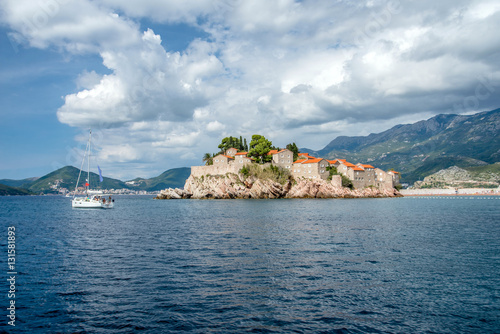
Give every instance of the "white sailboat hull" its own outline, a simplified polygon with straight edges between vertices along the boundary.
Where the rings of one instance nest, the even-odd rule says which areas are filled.
[[[110,209],[114,206],[113,202],[109,202],[107,201],[104,203],[101,201],[96,200],[92,198],[93,199],[83,198],[76,198],[72,200],[72,207],[75,208],[95,208]]]

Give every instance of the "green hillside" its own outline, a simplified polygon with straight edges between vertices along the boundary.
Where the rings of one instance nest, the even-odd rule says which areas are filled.
[[[25,189],[13,187],[4,184],[0,184],[0,196],[7,196],[26,195],[30,195],[33,194],[29,191]]]
[[[438,115],[427,120],[405,125],[398,125],[384,132],[361,137],[338,137],[332,141],[322,150],[316,151],[301,149],[301,151],[329,159],[342,158],[354,163],[361,162],[368,163],[383,169],[393,168],[402,173],[402,181],[412,183],[438,171],[452,166],[465,167],[481,166],[491,164],[500,161],[500,109],[471,115]]]
[[[38,179],[38,177],[31,177],[33,178],[29,178],[20,180],[4,179],[0,179],[0,184],[6,185],[12,187],[24,188],[28,188],[29,186],[30,185]]]
[[[191,169],[186,167],[176,168],[168,170],[164,172],[159,176],[148,179],[138,178],[127,182],[134,182],[134,184],[128,186],[132,189],[151,191],[155,191],[162,190],[168,188],[181,188],[184,186],[186,179],[190,176]]]
[[[36,193],[54,193],[58,191],[50,187],[57,185],[58,188],[65,188],[71,191],[75,188],[80,170],[72,166],[66,166],[48,174],[40,178],[31,184],[27,189]],[[103,177],[103,183],[99,182],[99,178],[98,174],[90,173],[90,184],[92,189],[116,189],[129,188],[125,183],[119,180],[105,177]],[[84,185],[87,174],[82,172],[82,175],[80,181],[80,186]]]
[[[167,170],[160,175],[149,179],[138,178],[126,183],[119,180],[106,177],[103,177],[103,183],[99,182],[99,176],[95,173],[90,173],[90,185],[92,189],[125,189],[155,191],[162,190],[168,188],[182,188],[190,174],[190,168],[183,167]],[[58,189],[65,188],[70,191],[74,190],[79,174],[79,169],[72,166],[66,166],[39,178],[33,178],[21,180],[11,180],[7,179],[8,184],[3,187],[13,188],[9,191],[9,195],[14,189],[12,184],[17,185],[22,188],[17,190],[28,190],[36,194],[45,193],[58,193]],[[82,172],[79,186],[83,186],[87,177],[87,172]],[[7,194],[7,189],[4,193]]]

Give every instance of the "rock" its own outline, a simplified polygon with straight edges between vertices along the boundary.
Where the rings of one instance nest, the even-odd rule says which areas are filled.
[[[397,190],[380,190],[376,188],[369,188],[353,190],[339,186],[338,180],[329,181],[321,180],[300,179],[295,181],[292,179],[288,180],[284,185],[268,179],[258,179],[253,176],[246,178],[243,175],[229,174],[224,175],[196,177],[190,176],[186,181],[184,189],[165,189],[155,198],[160,199],[178,199],[182,198],[205,199],[232,199],[239,198],[246,199],[250,198],[259,199],[290,198],[352,198],[375,197],[390,197],[401,196]]]
[[[191,194],[187,192],[182,189],[177,188],[175,189],[169,188],[164,190],[163,190],[157,195],[156,199],[175,199],[190,198]]]

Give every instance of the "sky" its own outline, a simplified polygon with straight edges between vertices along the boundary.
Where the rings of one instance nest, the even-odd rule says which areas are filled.
[[[100,166],[105,176],[128,180],[137,177],[153,177],[168,169],[201,164],[202,154],[216,152],[221,139],[227,136],[242,136],[250,140],[253,134],[265,135],[278,148],[294,141],[300,148],[321,149],[339,135],[357,136],[384,131],[395,125],[416,122],[442,113],[467,114],[500,108],[500,2],[496,0],[387,1],[265,0],[240,1],[220,0],[77,0],[3,0],[0,4],[0,178],[19,179],[43,175],[66,165],[79,166],[90,128],[93,132],[94,162]]]

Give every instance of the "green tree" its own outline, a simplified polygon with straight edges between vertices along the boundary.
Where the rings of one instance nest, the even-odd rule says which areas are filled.
[[[287,149],[293,152],[293,159],[295,162],[298,158],[298,156],[299,150],[297,146],[294,141],[294,143],[287,144],[286,147]]]
[[[239,141],[239,145],[238,147],[239,151],[244,151],[245,148],[244,148],[242,136],[240,136]]]
[[[272,160],[272,157],[266,154],[271,150],[272,146],[272,142],[268,140],[263,136],[259,135],[253,135],[250,144],[249,149],[249,156],[253,157],[257,160],[263,162],[268,162]]]
[[[212,165],[213,163],[213,156],[209,153],[205,153],[202,160],[203,160],[204,163],[205,161],[205,165]]]
[[[249,148],[248,147],[246,138],[244,138],[244,151],[247,151],[247,153]]]
[[[238,138],[230,136],[231,137],[225,137],[218,146],[218,147],[221,151],[220,152],[222,153],[226,151],[228,149],[233,148],[240,149],[240,142]]]

